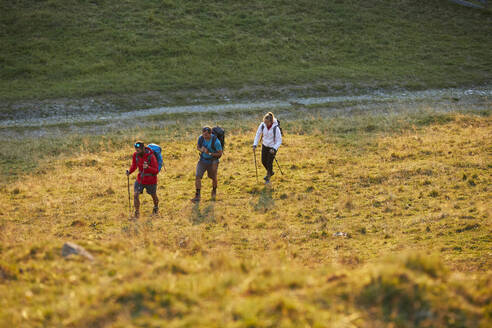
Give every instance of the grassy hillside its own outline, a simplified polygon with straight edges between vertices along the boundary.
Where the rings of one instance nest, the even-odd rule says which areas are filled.
[[[239,88],[245,86],[308,85],[308,89],[322,91],[358,87],[389,87],[426,88],[490,82],[492,78],[490,49],[492,44],[492,26],[490,13],[461,7],[446,1],[318,1],[314,0],[288,1],[279,0],[227,1],[128,0],[124,1],[99,0],[89,1],[64,0],[34,1],[30,0],[14,1],[1,0],[0,8],[0,100],[18,100],[28,98],[73,97],[106,94],[130,94],[149,91],[193,90],[207,88]]]
[[[284,144],[277,157],[285,175],[276,172],[271,189],[256,183],[250,144],[255,125],[251,123],[228,136],[227,151],[220,164],[218,201],[207,200],[211,181],[204,181],[202,204],[192,205],[195,160],[194,137],[174,138],[168,130],[136,131],[117,144],[117,138],[97,137],[66,140],[73,149],[72,154],[56,154],[52,141],[40,139],[38,146],[45,151],[36,169],[0,187],[0,326],[126,327],[132,325],[154,327],[206,326],[211,327],[326,327],[490,327],[492,286],[491,263],[491,116],[449,114],[407,123],[404,117],[396,117],[394,122],[362,120],[358,126],[339,119],[308,119],[287,124]],[[167,171],[160,174],[161,214],[152,218],[150,196],[144,195],[142,219],[128,222],[127,180],[124,171],[129,166],[132,139],[155,140],[164,146]],[[61,247],[66,240],[79,243],[95,256],[94,263],[80,257],[62,258]]]

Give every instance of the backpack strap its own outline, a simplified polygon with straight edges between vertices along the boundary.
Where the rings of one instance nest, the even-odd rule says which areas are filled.
[[[212,134],[212,137],[211,146],[214,151],[216,151],[215,143],[217,139],[217,136],[214,134]],[[200,136],[198,140],[198,146],[201,147],[203,146],[204,140],[203,136]]]
[[[215,143],[217,139],[217,137],[214,133],[213,135],[212,133],[211,146],[214,152],[216,151]],[[204,140],[203,136],[200,136],[198,140],[198,147],[202,147],[203,145],[205,140]],[[202,159],[203,158],[203,154],[204,153],[200,154],[200,158]]]
[[[217,141],[217,136],[214,134],[212,134],[212,139],[211,146],[214,152],[216,152],[215,142]]]
[[[147,153],[149,154],[148,159],[148,164],[149,168],[151,165],[151,161],[152,157],[155,157],[156,159],[156,164],[157,162],[157,157],[153,150],[149,149],[149,151]],[[151,173],[146,173],[142,175],[145,176],[157,176],[157,174]]]
[[[149,152],[150,155],[148,157],[148,164],[150,167],[151,161],[151,157],[154,156],[156,157],[156,161],[157,159],[157,158],[154,152],[152,151]]]
[[[156,156],[154,152],[150,150],[146,149],[145,148],[145,153],[151,155],[147,157],[148,166],[149,165],[150,167],[151,162],[151,158],[152,156]],[[141,175],[142,179],[145,176],[155,176],[158,174],[147,173],[143,173],[143,171],[142,170]],[[138,155],[136,155],[136,160],[138,166],[139,159],[140,159]],[[156,159],[157,161],[157,156]]]

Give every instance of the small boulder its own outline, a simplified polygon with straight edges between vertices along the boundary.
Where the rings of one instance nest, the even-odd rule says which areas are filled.
[[[178,246],[181,248],[186,248],[188,245],[190,240],[189,237],[182,237],[178,242]]]
[[[63,245],[62,250],[62,255],[63,257],[67,257],[73,254],[83,256],[92,261],[94,260],[94,257],[87,251],[82,247],[74,243],[68,242],[67,242]]]

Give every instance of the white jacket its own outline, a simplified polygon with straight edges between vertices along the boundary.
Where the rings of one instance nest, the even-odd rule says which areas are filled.
[[[255,137],[253,145],[257,147],[261,134],[263,137],[262,144],[267,147],[273,148],[277,151],[282,142],[282,137],[278,123],[275,118],[274,121],[270,129],[267,128],[266,124],[262,122],[259,126]],[[275,137],[274,135],[275,132]]]

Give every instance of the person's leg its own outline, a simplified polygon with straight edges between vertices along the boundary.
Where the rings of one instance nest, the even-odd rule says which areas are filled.
[[[193,202],[197,202],[200,201],[201,195],[201,180],[202,178],[198,176],[196,176],[195,181],[195,187],[196,189],[195,196],[192,200]]]
[[[138,218],[140,204],[139,199],[139,194],[137,193],[136,192],[134,196],[134,200],[135,216],[137,216]]]
[[[275,154],[271,154],[269,149],[269,151],[267,157],[267,168],[268,174],[270,177],[274,174],[273,169],[273,163],[275,156]]]
[[[201,181],[204,173],[207,168],[205,164],[201,161],[200,160],[197,164],[196,168],[195,181],[195,186],[196,190],[195,197],[191,201],[196,202],[200,200],[201,185]]]
[[[195,181],[195,186],[197,190],[200,190],[201,188],[201,180],[203,179],[198,176],[196,176]]]
[[[264,178],[264,180],[268,180],[269,176],[268,175],[268,162],[269,148],[263,145],[262,146],[262,151],[261,156],[262,164],[265,168],[267,170],[267,174]]]
[[[207,169],[207,173],[208,177],[212,180],[212,184],[213,188],[217,188],[217,174],[219,161],[214,161]]]
[[[139,196],[140,194],[143,186],[137,182],[135,182],[134,187],[134,201],[135,217],[138,218],[139,216],[139,206],[140,208]]]
[[[147,186],[147,191],[151,196],[153,200],[154,206],[153,211],[153,215],[158,214],[158,210],[159,200],[157,194],[157,184],[153,185],[151,185]]]
[[[207,171],[208,176],[212,181],[212,191],[211,195],[212,199],[215,199],[216,198],[216,194],[218,183],[218,166],[219,162],[218,161],[214,161],[209,167]]]
[[[263,145],[262,144],[262,148],[261,157],[262,164],[267,170],[267,162],[268,148]]]
[[[271,148],[270,147],[266,147],[262,144],[262,163],[266,170],[267,170],[267,175],[263,178],[268,182],[270,178],[273,174],[273,163],[274,155],[270,153]]]
[[[153,200],[154,206],[154,208],[158,208],[159,203],[159,199],[158,198],[157,193],[153,193],[155,194],[151,194]]]

